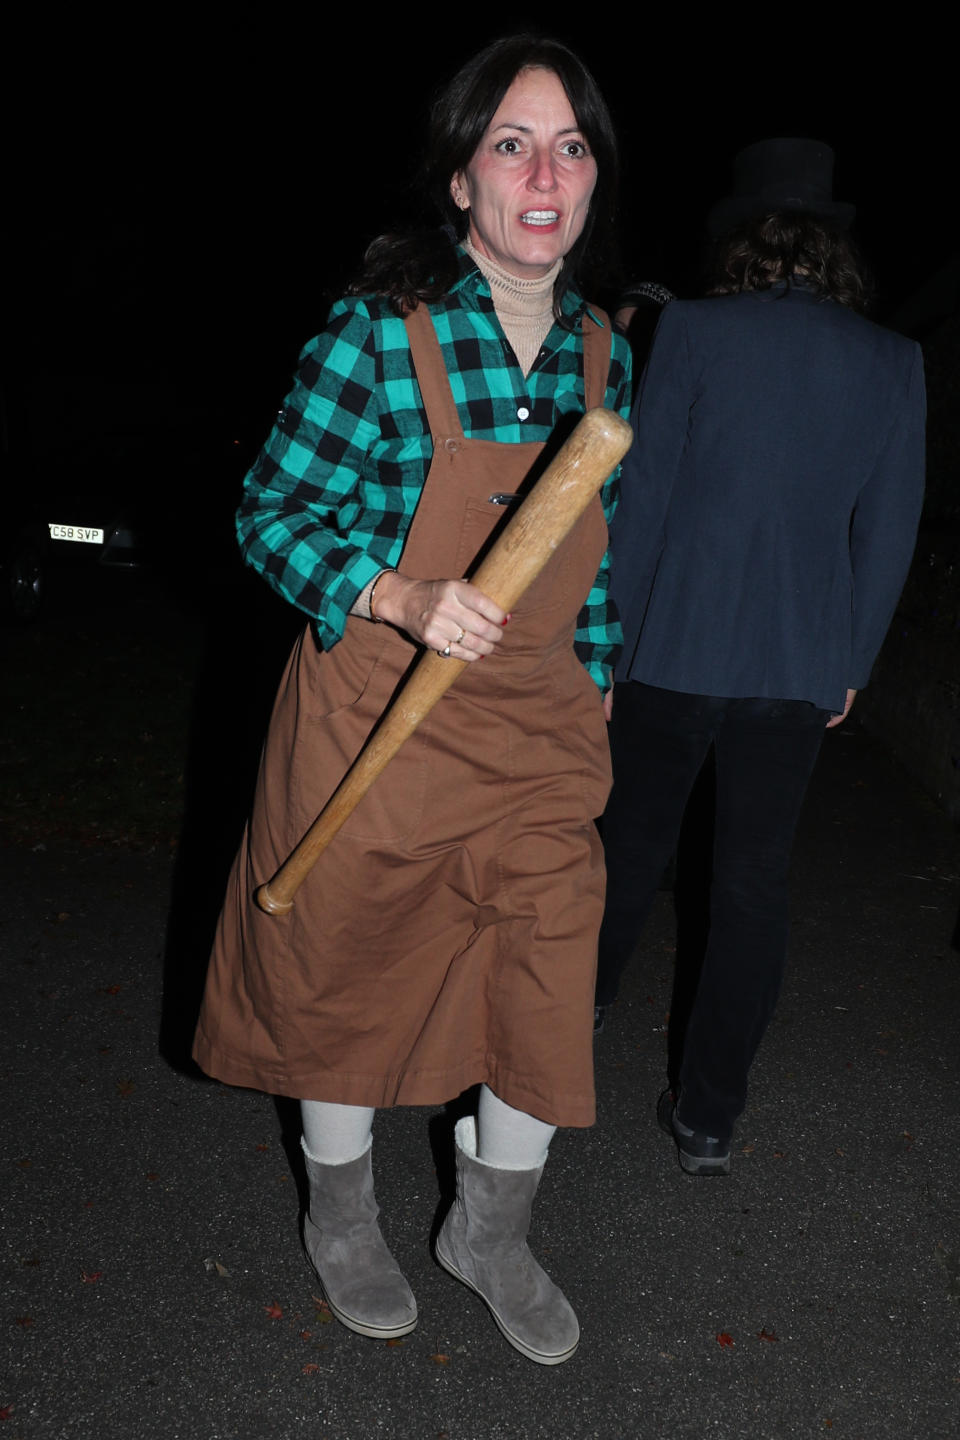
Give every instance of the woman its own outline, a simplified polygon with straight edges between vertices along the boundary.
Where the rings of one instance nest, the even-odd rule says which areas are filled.
[[[633,417],[637,440],[623,468],[623,501],[613,533],[613,591],[625,628],[610,731],[615,783],[604,823],[609,892],[600,942],[597,1007],[610,1004],[677,837],[688,795],[711,745],[716,757],[716,817],[709,941],[681,1052],[677,1057],[678,1006],[672,1009],[670,1090],[660,1098],[659,1124],[675,1141],[683,1170],[699,1176],[728,1173],[732,1132],[746,1101],[748,1071],[774,1009],[786,963],[788,868],[795,827],[825,729],[841,722],[868,677],[906,576],[923,496],[924,416],[923,358],[917,345],[865,319],[863,270],[846,232],[854,207],[832,200],[833,151],[816,141],[790,138],[758,142],[737,157],[737,190],[715,206],[710,220],[718,249],[712,298],[665,307]]]
[[[547,442],[591,405],[628,408],[627,348],[575,290],[577,267],[609,217],[617,154],[608,113],[591,77],[577,58],[557,43],[517,37],[494,43],[453,78],[432,114],[427,177],[454,234],[375,241],[356,295],[335,305],[327,332],[305,349],[298,381],[248,481],[238,526],[248,561],[313,620],[293,653],[278,696],[251,818],[221,917],[195,1049],[199,1063],[218,1078],[300,1098],[310,1199],[304,1239],[334,1315],[358,1333],[393,1338],[414,1328],[417,1307],[376,1226],[369,1148],[375,1106],[440,1103],[480,1082],[479,1115],[457,1125],[458,1198],[436,1242],[439,1262],[483,1297],[507,1340],[531,1359],[552,1365],[574,1353],[579,1333],[575,1314],[525,1246],[532,1202],[555,1126],[592,1124],[591,998],[604,875],[592,824],[610,788],[601,697],[618,631],[607,601],[606,518],[613,506],[612,480],[511,616],[462,578],[503,518]],[[277,868],[336,786],[422,646],[471,663],[358,808],[304,885],[290,917],[266,917],[252,903],[253,888]]]

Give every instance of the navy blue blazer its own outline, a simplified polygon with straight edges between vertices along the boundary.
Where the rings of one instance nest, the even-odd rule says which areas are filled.
[[[623,622],[625,643],[614,677],[692,693],[806,700],[833,712],[843,711],[847,689],[865,685],[903,586],[914,544],[923,494],[925,403],[922,358],[919,346],[797,286],[667,305],[662,316],[632,416],[636,440],[623,466],[620,504],[611,528],[611,590]]]

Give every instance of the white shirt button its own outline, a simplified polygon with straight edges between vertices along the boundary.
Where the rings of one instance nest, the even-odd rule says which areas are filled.
[[[520,421],[525,421],[529,416],[530,412],[528,408],[521,406],[517,411],[517,416]]]

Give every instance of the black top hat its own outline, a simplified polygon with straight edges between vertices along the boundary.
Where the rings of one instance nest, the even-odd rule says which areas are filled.
[[[824,143],[805,138],[775,138],[757,142],[740,151],[734,160],[734,192],[716,203],[708,213],[707,226],[712,238],[718,238],[739,224],[764,214],[784,210],[810,212],[831,220],[841,229],[847,228],[855,216],[855,207],[851,204],[833,201],[832,194],[834,151]]]

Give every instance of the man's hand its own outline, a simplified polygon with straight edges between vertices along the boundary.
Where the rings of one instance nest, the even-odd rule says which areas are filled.
[[[841,714],[833,716],[827,723],[826,728],[833,728],[839,725],[847,718],[857,693],[855,689],[848,689],[846,693],[846,701],[844,709]]]

